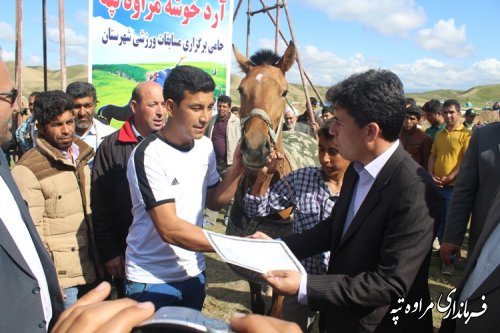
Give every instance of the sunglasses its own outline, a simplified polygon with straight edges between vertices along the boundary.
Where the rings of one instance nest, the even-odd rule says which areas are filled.
[[[0,92],[0,96],[6,96],[9,101],[11,106],[13,106],[17,98],[18,94],[18,90],[14,88],[9,92]]]

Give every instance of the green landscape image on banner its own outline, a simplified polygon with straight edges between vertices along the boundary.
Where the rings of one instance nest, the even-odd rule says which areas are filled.
[[[215,95],[228,94],[228,84],[230,75],[232,4],[232,0],[201,0],[183,1],[138,0],[134,1],[94,0],[89,34],[91,50],[90,55],[90,76],[95,87],[99,94],[98,98],[100,107],[109,104],[124,105],[129,102],[132,89],[140,82],[148,80],[155,81],[162,85],[170,72],[176,65],[191,65],[203,69],[213,77],[216,85]]]

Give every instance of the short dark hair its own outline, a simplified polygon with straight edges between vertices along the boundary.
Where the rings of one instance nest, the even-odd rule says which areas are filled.
[[[443,104],[443,108],[453,106],[455,106],[456,111],[459,112],[460,112],[460,107],[461,107],[459,102],[455,99],[447,99]]]
[[[410,105],[411,107],[415,107],[416,105],[416,101],[415,99],[411,97],[407,97],[405,100],[405,105]]]
[[[88,97],[92,97],[93,101],[97,102],[96,90],[94,86],[91,84],[87,82],[78,81],[69,84],[66,89],[66,93],[70,95],[73,99],[76,99]]]
[[[432,99],[428,101],[422,107],[425,112],[430,113],[442,113],[442,103],[438,100],[436,99]]]
[[[73,114],[73,99],[70,95],[59,90],[52,90],[54,91],[41,92],[37,97],[34,104],[33,109],[34,115],[36,120],[42,127],[48,124],[56,118],[68,111],[71,111]]]
[[[419,121],[421,118],[421,108],[418,106],[415,106],[411,107],[405,108],[405,114],[408,115],[412,115],[416,117]]]
[[[37,91],[33,91],[28,97],[28,98],[33,97],[36,99],[36,97],[41,93]]]
[[[315,97],[311,97],[309,98],[310,102],[310,103],[312,107],[316,107],[317,103],[317,99]]]
[[[334,115],[334,108],[329,106],[327,106],[322,108],[321,115],[324,115],[326,113],[332,113],[330,114]]]
[[[388,141],[392,142],[398,139],[401,128],[404,118],[404,111],[405,101],[403,84],[396,74],[388,70],[376,70],[372,69],[365,72],[353,75],[329,89],[327,93],[327,99],[332,102],[335,101],[336,107],[344,108],[355,120],[359,127],[364,126],[371,122],[377,123],[381,130],[381,136]]]
[[[330,125],[328,124],[324,124],[319,128],[317,133],[319,138],[320,137],[326,139],[333,139],[334,137],[329,131]]]
[[[217,104],[219,103],[223,103],[228,104],[229,107],[231,107],[232,101],[230,97],[231,96],[224,95],[220,95],[217,100]]]
[[[186,65],[182,65],[174,68],[166,80],[163,89],[163,96],[165,100],[169,99],[173,100],[176,104],[180,104],[184,97],[184,93],[187,89],[190,93],[205,92],[213,92],[215,89],[215,83],[211,76],[203,70],[193,66]]]

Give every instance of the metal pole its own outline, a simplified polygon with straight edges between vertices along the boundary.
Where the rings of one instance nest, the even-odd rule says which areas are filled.
[[[22,108],[22,96],[23,92],[22,81],[22,69],[23,65],[22,58],[22,41],[23,37],[22,32],[22,0],[16,0],[16,35],[15,58],[15,84],[19,92],[17,101],[18,107],[21,112]],[[17,117],[18,122],[17,126],[19,126],[22,119],[22,117]]]
[[[48,91],[47,72],[47,51],[46,30],[46,0],[42,0],[42,10],[43,40],[43,57],[44,77],[44,91]]]
[[[66,61],[65,41],[64,12],[64,0],[59,0],[59,20],[60,42],[60,62],[61,84],[61,91],[65,91],[67,84]]]

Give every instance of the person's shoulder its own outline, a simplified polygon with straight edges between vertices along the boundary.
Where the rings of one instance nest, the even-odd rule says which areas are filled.
[[[102,137],[106,136],[113,133],[117,131],[117,129],[109,125],[107,125],[99,121],[94,121],[95,128],[97,133]]]

